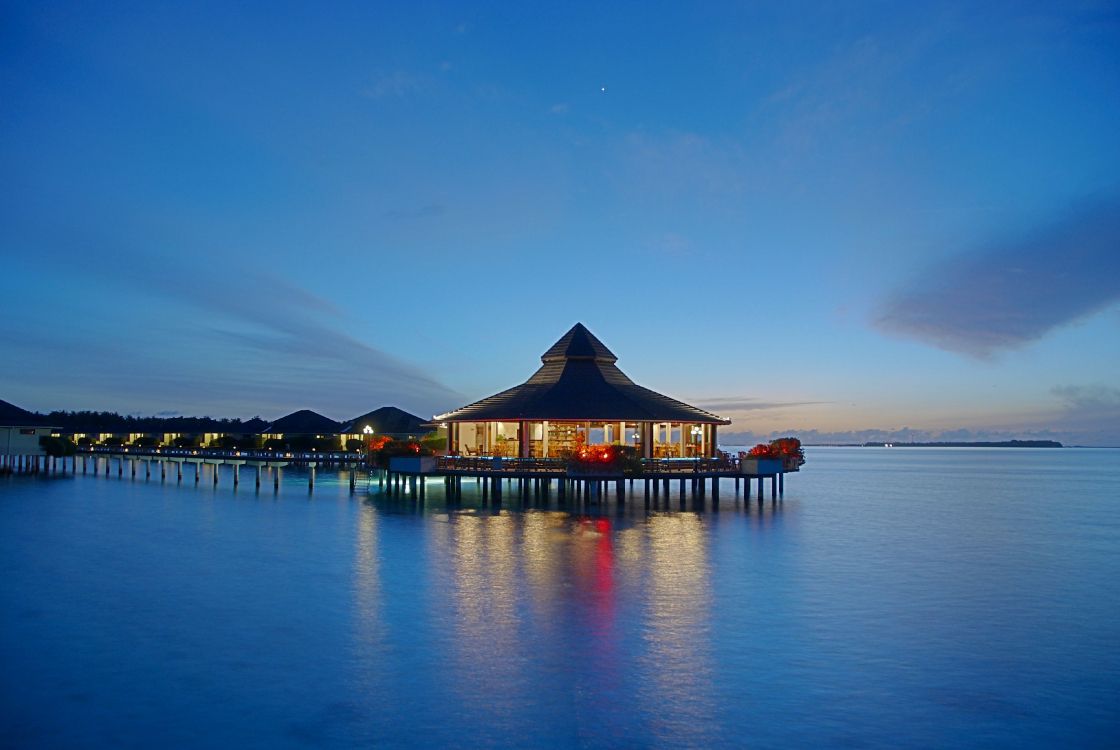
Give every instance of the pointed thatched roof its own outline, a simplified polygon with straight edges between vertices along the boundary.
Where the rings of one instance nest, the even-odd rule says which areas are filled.
[[[440,421],[596,420],[612,421],[664,421],[729,424],[728,420],[635,384],[615,364],[617,357],[582,324],[578,323],[541,357],[543,366],[525,383],[435,418]]]
[[[345,434],[361,434],[368,425],[375,434],[386,435],[419,435],[428,433],[433,431],[433,427],[424,419],[393,406],[384,406],[355,418],[344,423],[340,431]]]
[[[23,427],[46,426],[44,419],[33,413],[16,406],[6,401],[0,400],[0,426]]]
[[[292,413],[276,420],[260,431],[261,434],[318,435],[329,435],[338,433],[340,427],[339,423],[311,410],[304,409]]]

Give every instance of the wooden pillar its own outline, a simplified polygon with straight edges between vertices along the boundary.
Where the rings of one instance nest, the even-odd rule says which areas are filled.
[[[762,501],[764,498],[764,478],[760,475],[757,480],[757,493],[759,501]]]
[[[773,475],[771,478],[771,498],[772,500],[776,499],[777,495],[777,475]]]
[[[274,490],[278,492],[280,480],[281,474],[281,468],[278,466],[274,468],[273,474],[273,478]]]
[[[784,497],[784,472],[778,475],[778,485],[779,497]]]
[[[239,464],[233,464],[233,484],[236,488],[239,484]]]
[[[257,464],[256,468],[255,485],[256,489],[260,488],[261,484],[262,466]]]

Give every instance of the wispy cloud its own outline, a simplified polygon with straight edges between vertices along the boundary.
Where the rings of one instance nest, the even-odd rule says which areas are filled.
[[[686,196],[707,201],[717,198],[738,195],[750,185],[748,162],[743,148],[731,140],[715,140],[695,133],[683,132],[660,133],[634,132],[625,137],[624,152],[628,169],[624,176],[628,183],[622,187],[643,195]]]
[[[166,295],[212,313],[220,313],[218,325],[210,329],[217,337],[235,346],[257,351],[273,362],[273,377],[286,369],[295,382],[303,382],[307,388],[317,388],[318,376],[350,381],[349,374],[360,373],[360,380],[369,390],[383,396],[395,393],[413,400],[443,399],[451,395],[452,391],[429,375],[393,356],[356,338],[342,330],[341,314],[333,304],[277,277],[244,270],[230,277],[237,280],[231,284],[214,281],[206,285],[169,283],[165,273],[149,279],[148,283]]]
[[[755,411],[799,406],[825,404],[829,402],[817,401],[796,401],[788,402],[766,401],[757,398],[741,397],[726,397],[722,398],[699,399],[695,401],[696,405],[706,409],[729,412],[738,411]]]
[[[1051,392],[1061,400],[1069,410],[1098,414],[1107,414],[1113,417],[1120,416],[1120,388],[1099,384],[1091,385],[1065,385],[1052,387]]]
[[[661,254],[673,257],[689,257],[696,254],[696,247],[692,240],[681,234],[674,232],[666,232],[653,238],[650,243],[652,249]]]
[[[396,209],[384,211],[382,215],[384,218],[396,220],[433,218],[441,216],[446,213],[446,208],[443,204],[433,203],[418,207],[407,209]]]
[[[1054,421],[1055,429],[1067,431],[1074,435],[1076,442],[1092,445],[1120,445],[1120,387],[1099,384],[1063,385],[1052,388],[1051,393],[1059,400],[1062,412]]]
[[[1017,240],[978,247],[938,263],[885,301],[873,323],[882,331],[919,340],[944,349],[983,358],[1002,350],[1016,348],[1037,340],[1055,328],[1092,314],[1120,299],[1120,202],[1115,199],[1072,211],[1059,220]]]
[[[388,403],[423,412],[455,405],[464,399],[426,371],[351,334],[349,328],[357,324],[332,302],[274,274],[225,262],[221,273],[186,279],[170,273],[157,257],[127,252],[110,270],[90,267],[86,273],[127,291],[130,307],[146,311],[143,341],[118,333],[114,318],[84,324],[95,326],[98,336],[62,333],[49,336],[19,335],[19,331],[0,329],[0,343],[7,352],[42,373],[34,383],[21,383],[10,377],[0,381],[0,386],[28,395],[38,408],[109,408],[127,412],[164,410],[171,406],[208,413],[279,415],[306,406],[340,419]]]
[[[363,94],[369,98],[378,99],[393,97],[402,97],[419,91],[424,85],[426,80],[424,76],[402,70],[395,70],[390,72],[381,72],[375,75],[369,85],[363,90]]]

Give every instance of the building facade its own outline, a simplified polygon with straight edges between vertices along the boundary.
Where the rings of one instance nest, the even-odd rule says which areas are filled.
[[[448,427],[448,451],[451,455],[561,458],[584,446],[607,445],[631,446],[644,458],[684,458],[709,457],[715,454],[718,425],[729,425],[731,421],[633,383],[616,365],[617,357],[582,324],[576,324],[541,357],[542,366],[523,384],[434,418]]]

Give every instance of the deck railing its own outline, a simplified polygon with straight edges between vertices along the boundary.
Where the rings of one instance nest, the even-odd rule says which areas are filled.
[[[196,448],[165,448],[122,446],[94,446],[87,449],[79,448],[79,454],[100,455],[110,454],[132,456],[138,458],[210,458],[310,462],[362,462],[365,458],[363,453],[343,451],[298,451],[254,449],[248,450]]]
[[[629,475],[620,464],[583,464],[559,458],[525,458],[445,456],[437,458],[437,471],[460,472],[470,474],[488,474],[492,473],[517,474],[565,475],[575,476],[601,474]],[[740,469],[738,458],[704,458],[662,459],[640,459],[640,470],[633,475],[687,475],[720,473],[737,474]]]

